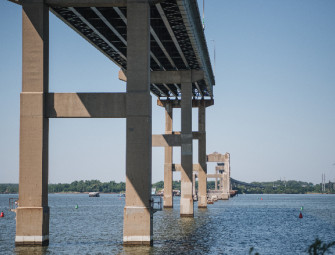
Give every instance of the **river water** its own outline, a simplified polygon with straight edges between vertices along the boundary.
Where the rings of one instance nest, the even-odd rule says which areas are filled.
[[[179,197],[174,198],[174,208],[156,212],[154,216],[154,247],[122,247],[122,236],[124,198],[120,198],[116,195],[103,194],[98,198],[89,198],[87,194],[49,194],[50,216],[50,243],[48,247],[15,247],[15,213],[8,211],[8,199],[18,195],[0,195],[0,210],[5,211],[5,217],[0,219],[0,254],[164,254],[249,254],[250,247],[261,254],[307,254],[307,248],[317,237],[323,241],[328,242],[335,240],[335,195],[240,195],[227,201],[219,201],[202,210],[195,208],[194,218],[179,218]],[[303,219],[297,218],[303,205]],[[77,204],[79,209],[74,209]],[[331,250],[335,255],[335,249]]]

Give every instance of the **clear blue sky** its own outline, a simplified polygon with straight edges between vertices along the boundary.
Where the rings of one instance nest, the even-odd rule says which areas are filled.
[[[211,56],[213,57],[213,39],[216,46],[216,70],[215,105],[207,109],[207,152],[230,152],[232,177],[244,181],[270,181],[280,179],[292,179],[321,183],[321,173],[325,173],[327,181],[335,177],[335,0],[206,0],[205,13],[205,31]],[[49,165],[50,183],[91,179],[125,181],[125,119],[50,119]],[[21,88],[21,55],[22,51],[21,6],[2,0],[0,5],[0,183],[18,183],[19,167],[19,98]],[[125,84],[117,79],[118,68],[98,51],[50,13],[50,92],[125,92]],[[163,148],[153,148],[153,183],[163,179]],[[153,133],[164,133],[164,110],[156,105],[156,99],[153,95]],[[180,109],[175,114],[174,130],[180,130]],[[174,149],[174,163],[180,163],[180,149]],[[197,111],[194,111],[194,130],[197,130]],[[194,161],[197,162],[197,143],[194,142]],[[214,164],[208,164],[208,172],[214,172]],[[202,11],[202,0],[199,5]]]

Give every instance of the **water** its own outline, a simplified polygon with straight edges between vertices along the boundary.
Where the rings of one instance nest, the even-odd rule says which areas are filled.
[[[120,198],[115,195],[103,194],[98,198],[89,198],[87,194],[50,194],[49,198],[50,214],[50,245],[46,247],[15,247],[15,213],[8,211],[8,198],[16,195],[0,195],[0,210],[5,211],[5,218],[0,218],[0,254],[137,254],[248,254],[250,247],[254,247],[255,251],[261,254],[305,254],[309,245],[313,243],[316,237],[326,242],[335,241],[335,195],[240,195],[227,201],[220,201],[208,206],[207,210],[198,210],[195,202],[195,215],[194,219],[179,217],[179,197],[174,200],[175,208],[154,213],[154,247],[122,247],[122,236],[124,198]],[[303,219],[298,218],[301,206],[303,206]],[[78,209],[74,208],[78,203]]]

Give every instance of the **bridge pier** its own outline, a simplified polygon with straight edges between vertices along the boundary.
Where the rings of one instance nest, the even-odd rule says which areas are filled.
[[[127,28],[127,96],[126,104],[127,116],[126,129],[126,198],[124,212],[123,241],[125,245],[142,244],[152,245],[153,239],[153,220],[151,208],[151,183],[152,167],[151,163],[152,155],[152,107],[150,91],[150,7],[148,1],[127,0],[127,15],[128,19]]]
[[[49,120],[45,116],[45,93],[48,93],[49,37],[49,8],[42,2],[25,1],[22,6],[22,91],[20,99],[20,148],[19,205],[16,216],[17,220],[15,241],[16,245],[36,244],[41,245],[46,245],[49,241],[49,218],[48,195],[48,148]]]
[[[182,79],[181,88],[181,153],[181,187],[180,210],[180,217],[194,217],[193,198],[193,183],[192,179],[193,167],[193,151],[192,118],[192,75],[188,76],[185,75]]]
[[[164,180],[164,208],[173,207],[172,196],[172,189],[173,171],[182,171],[182,167],[181,164],[173,164],[172,152],[174,146],[182,146],[183,141],[182,138],[182,132],[172,132],[173,112],[173,108],[182,108],[181,100],[171,100],[158,100],[156,104],[165,108],[165,117],[166,121],[165,128],[165,135],[153,135],[153,147],[165,147]],[[198,172],[198,195],[202,196],[197,206],[204,208],[207,207],[207,170],[206,141],[205,120],[206,116],[205,114],[206,108],[214,104],[212,99],[208,100],[202,99],[200,100],[192,100],[192,107],[195,107],[199,109],[199,113],[198,132],[194,132],[188,133],[192,140],[197,138],[199,141],[199,147],[198,151],[199,155],[199,164],[192,164],[192,172]],[[154,80],[161,82],[168,81],[180,82],[177,77],[183,77],[184,80],[190,80],[189,76],[191,76],[191,80],[199,79],[199,75],[198,71],[186,71],[166,71],[171,75],[164,74],[164,76],[160,73],[155,72]],[[193,194],[193,187],[191,187],[192,192]],[[153,73],[151,73],[151,77],[153,77]]]
[[[209,178],[215,178],[215,191],[217,192],[217,179],[218,177],[220,182],[219,185],[219,190],[221,193],[220,195],[221,199],[229,199],[230,195],[230,185],[231,187],[230,180],[230,154],[228,153],[224,154],[220,154],[216,152],[207,156],[207,162],[218,162],[218,166],[215,167],[215,174],[207,174],[208,179]]]
[[[165,146],[164,149],[165,153],[164,174],[164,195],[163,200],[164,204],[164,208],[172,208],[173,206],[173,173],[172,169],[173,157],[173,147],[171,146]],[[173,110],[172,105],[170,102],[165,104],[165,134],[172,134],[173,126]]]
[[[165,173],[166,195],[164,199],[165,207],[173,207],[172,192],[172,166],[173,146],[181,146],[181,189],[180,216],[193,217],[192,174],[193,170],[192,121],[192,107],[199,107],[200,101],[207,107],[214,104],[213,97],[214,78],[197,8],[184,0],[165,5],[161,1],[141,0],[80,0],[72,1],[20,0],[15,2],[23,6],[23,47],[21,109],[20,122],[20,157],[19,204],[17,211],[16,244],[48,244],[49,240],[48,173],[48,148],[49,118],[126,118],[126,198],[124,210],[123,244],[152,244],[153,225],[153,213],[151,206],[152,147],[154,143],[152,136],[152,110],[150,90],[158,97],[169,97],[173,95],[177,99],[167,107],[165,136],[156,137],[158,146],[165,146]],[[48,93],[49,55],[49,9],[84,38],[121,68],[127,83],[127,93]],[[205,159],[206,149],[204,109],[199,112],[199,143],[199,165],[199,191],[203,200],[205,195],[206,165]],[[172,107],[181,107],[181,134],[172,134]],[[175,22],[174,14],[178,15],[178,24],[170,25]],[[192,101],[192,96],[202,99]],[[206,201],[202,201],[201,205],[205,206]],[[150,25],[150,14],[153,21]],[[209,96],[211,100],[203,100]],[[155,46],[150,49],[150,44]]]
[[[198,108],[198,130],[199,134],[198,147],[198,160],[199,164],[198,175],[198,208],[207,208],[207,165],[206,142],[206,109],[205,102],[201,102]]]

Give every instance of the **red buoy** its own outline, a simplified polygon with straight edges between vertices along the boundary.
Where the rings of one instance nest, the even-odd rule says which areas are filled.
[[[0,214],[0,217],[4,217],[4,213],[2,211]]]
[[[303,218],[303,216],[301,212],[300,211],[299,218]]]

